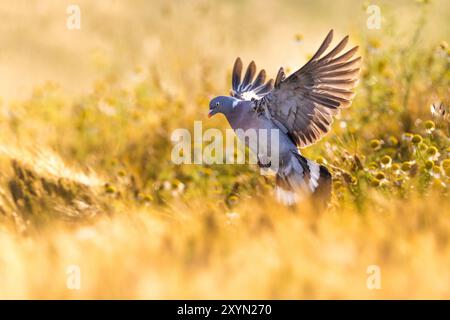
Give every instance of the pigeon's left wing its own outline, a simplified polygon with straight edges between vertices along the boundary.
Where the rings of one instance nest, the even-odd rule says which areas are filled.
[[[241,59],[237,58],[234,65],[232,75],[232,89],[230,95],[234,97],[242,100],[246,100],[259,99],[263,97],[273,89],[273,80],[271,79],[266,82],[266,73],[264,69],[261,70],[255,78],[257,70],[255,63],[252,61],[247,68],[243,79],[241,81],[241,76],[243,65]]]
[[[333,30],[331,30],[318,50],[311,59],[300,69],[284,79],[284,73],[278,76],[273,90],[257,102],[257,109],[264,110],[266,115],[270,118],[288,134],[299,147],[305,147],[312,144],[321,138],[329,131],[334,116],[339,113],[340,108],[349,107],[354,94],[352,90],[357,85],[361,57],[352,58],[359,47],[355,47],[344,53],[341,53],[347,44],[348,36],[343,39],[337,46],[328,53],[324,55],[333,38]]]

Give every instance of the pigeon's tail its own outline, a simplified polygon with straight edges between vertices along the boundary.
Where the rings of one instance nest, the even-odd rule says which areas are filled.
[[[332,181],[331,175],[326,167],[304,157],[297,153],[293,153],[293,155],[288,163],[280,167],[276,175],[276,187],[275,191],[277,200],[286,205],[293,205],[305,196],[312,195],[312,200],[321,206],[325,207],[328,203],[331,197]]]

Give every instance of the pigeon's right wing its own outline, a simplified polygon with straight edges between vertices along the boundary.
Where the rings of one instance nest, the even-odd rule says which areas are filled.
[[[256,71],[257,71],[255,63],[252,61],[247,68],[243,79],[241,81],[241,76],[243,65],[241,59],[237,58],[234,64],[232,75],[232,89],[230,95],[234,97],[242,100],[246,100],[259,99],[263,97],[273,89],[273,80],[271,79],[266,82],[266,73],[264,69],[261,70],[255,78]]]
[[[284,79],[284,75],[278,76],[273,90],[263,98],[256,102],[260,110],[264,109],[266,116],[285,130],[299,147],[305,147],[317,141],[329,131],[333,118],[341,109],[349,106],[354,95],[353,90],[357,83],[361,57],[352,58],[359,47],[353,48],[346,52],[342,53],[348,41],[348,36],[343,39],[336,47],[324,55],[334,37],[332,29],[318,50],[311,59],[300,69]]]

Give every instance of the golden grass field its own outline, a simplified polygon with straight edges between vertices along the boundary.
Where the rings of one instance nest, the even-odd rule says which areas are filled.
[[[381,7],[382,21],[380,30],[366,28],[368,2],[360,1],[137,1],[80,1],[81,30],[66,29],[68,1],[19,1],[0,4],[0,196],[0,299],[89,299],[93,298],[182,299],[244,298],[249,299],[343,299],[450,298],[450,126],[449,105],[450,60],[449,35],[450,4],[446,1],[372,1]],[[304,151],[305,155],[329,166],[334,180],[332,203],[325,212],[306,202],[290,208],[278,204],[272,195],[273,181],[260,175],[255,165],[176,165],[171,162],[171,132],[178,127],[192,129],[195,120],[203,121],[204,128],[229,128],[223,116],[207,120],[209,98],[229,93],[231,65],[237,55],[247,63],[252,59],[274,76],[281,65],[292,71],[306,62],[331,28],[339,39],[349,33],[352,44],[359,45],[364,65],[352,108],[344,110],[327,137]],[[367,285],[369,266],[379,266],[382,288],[370,290]],[[80,289],[69,286],[73,265],[79,268]],[[441,106],[446,113],[431,112],[430,105]]]

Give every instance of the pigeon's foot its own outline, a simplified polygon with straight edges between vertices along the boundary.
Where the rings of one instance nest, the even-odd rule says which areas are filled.
[[[271,167],[271,163],[270,161],[267,163],[263,163],[259,160],[258,159],[257,163],[260,168],[264,168],[266,169]]]

